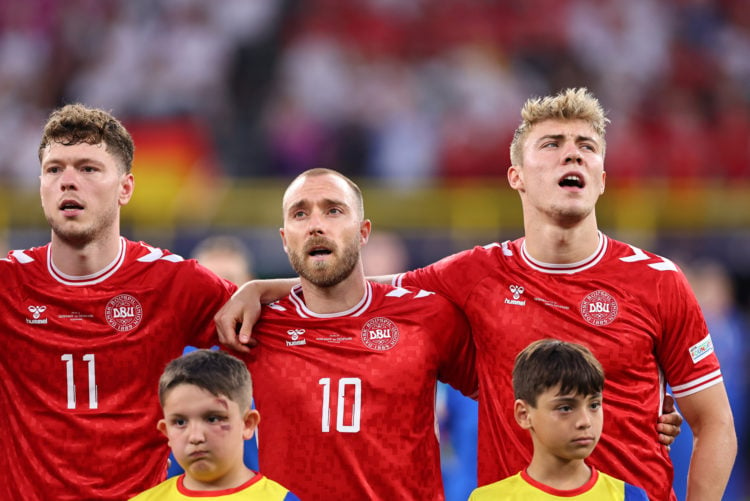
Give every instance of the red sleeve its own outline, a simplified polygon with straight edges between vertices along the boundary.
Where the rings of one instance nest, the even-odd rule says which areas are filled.
[[[656,339],[656,352],[659,362],[676,397],[681,397],[700,391],[717,383],[722,380],[719,364],[707,326],[698,302],[687,281],[680,270],[665,275],[659,284],[659,294],[662,316],[662,335]]]
[[[188,268],[179,273],[178,283],[174,285],[178,291],[183,291],[175,301],[182,314],[180,316],[183,327],[188,334],[188,344],[198,347],[207,348],[219,343],[213,318],[216,313],[232,295],[237,288],[234,284],[219,277],[193,260],[187,260],[184,264]]]

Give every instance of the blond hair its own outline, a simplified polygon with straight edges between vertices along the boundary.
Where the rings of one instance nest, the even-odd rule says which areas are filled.
[[[519,166],[523,164],[523,144],[531,129],[535,124],[547,120],[584,120],[592,127],[596,134],[600,136],[603,156],[606,148],[605,136],[608,119],[597,98],[586,89],[587,88],[568,88],[553,96],[538,97],[527,100],[521,111],[522,121],[514,133],[510,148],[511,164]]]

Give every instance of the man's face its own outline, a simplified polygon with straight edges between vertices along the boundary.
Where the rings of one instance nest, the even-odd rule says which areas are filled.
[[[334,175],[307,176],[297,180],[288,188],[283,200],[284,226],[281,232],[284,248],[294,269],[302,278],[319,287],[332,287],[350,276],[352,272],[360,262],[360,249],[369,236],[370,222],[361,220],[358,203],[354,193],[344,180]]]
[[[103,143],[95,145],[84,143],[68,146],[52,142],[43,153],[40,180],[40,195],[45,216],[53,231],[54,236],[72,245],[82,246],[95,240],[112,229],[119,232],[119,208],[127,203],[132,195],[133,187],[133,176],[121,171],[116,160],[107,150]]]
[[[553,219],[561,224],[577,222],[592,214],[597,200],[604,190],[606,176],[603,164],[603,145],[601,139],[586,121],[551,119],[534,124],[523,144],[523,166],[511,166],[508,173],[509,184],[520,193],[526,217],[534,217],[538,214]]]
[[[166,436],[176,459],[192,480],[200,483],[191,487],[219,487],[225,484],[232,484],[244,472],[243,454],[244,440],[251,438],[258,421],[257,411],[248,409],[243,411],[236,402],[225,396],[217,396],[202,388],[192,384],[179,384],[170,390],[166,395],[163,408],[164,418],[158,422],[158,427]]]

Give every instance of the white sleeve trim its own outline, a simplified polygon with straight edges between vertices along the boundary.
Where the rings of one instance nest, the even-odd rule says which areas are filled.
[[[675,386],[672,386],[673,394],[675,398],[684,397],[699,392],[724,381],[719,368],[717,370],[699,378],[684,384]]]

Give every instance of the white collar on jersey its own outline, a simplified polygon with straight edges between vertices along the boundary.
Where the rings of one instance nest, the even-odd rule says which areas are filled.
[[[291,302],[295,304],[296,310],[300,317],[307,318],[333,318],[350,316],[353,317],[359,316],[368,309],[372,301],[372,287],[369,281],[365,281],[366,286],[364,294],[361,300],[351,308],[345,311],[332,313],[317,313],[309,309],[305,304],[302,298],[302,288],[300,284],[293,287],[289,295]]]
[[[573,263],[557,264],[545,263],[535,259],[529,255],[526,249],[526,243],[525,238],[521,244],[521,257],[528,266],[538,271],[553,274],[571,274],[585,270],[594,266],[600,262],[606,252],[608,245],[608,238],[598,230],[599,241],[595,252],[583,260]]]
[[[114,260],[107,265],[101,270],[92,274],[81,276],[68,275],[60,271],[54,264],[52,260],[51,245],[47,247],[47,267],[50,274],[53,278],[64,285],[79,286],[84,286],[96,284],[105,280],[117,271],[125,260],[126,246],[124,238],[121,235],[120,239],[118,252]]]

